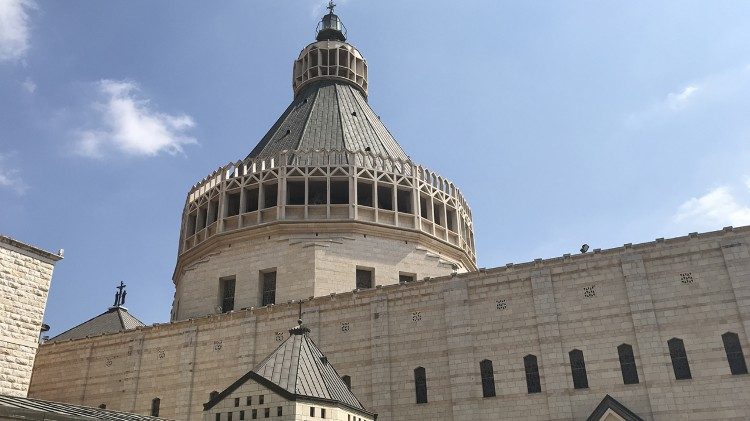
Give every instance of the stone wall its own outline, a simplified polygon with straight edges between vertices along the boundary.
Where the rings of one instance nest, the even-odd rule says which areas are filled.
[[[0,236],[0,395],[26,396],[30,381],[36,352],[54,264],[60,257],[4,236]]]
[[[750,228],[745,227],[545,260],[429,280],[320,297],[304,304],[304,318],[312,337],[341,375],[351,375],[352,390],[368,409],[379,414],[378,420],[586,419],[607,393],[646,420],[697,419],[750,419],[750,375],[731,375],[721,337],[723,332],[737,333],[746,356],[750,350]],[[45,344],[39,348],[30,393],[33,397],[95,406],[105,402],[108,408],[147,414],[153,397],[161,398],[161,416],[182,420],[203,420],[202,407],[212,390],[222,391],[275,349],[297,318],[297,304],[283,304],[265,308],[246,310],[73,341]],[[692,374],[691,380],[675,380],[667,343],[671,337],[684,340]],[[616,346],[624,343],[632,345],[640,383],[624,385]],[[585,359],[589,389],[573,389],[568,352],[581,349]],[[542,393],[528,394],[523,359],[528,353],[537,356]],[[486,358],[493,362],[496,397],[483,397],[478,363]],[[416,367],[426,368],[429,403],[416,405],[413,373]]]
[[[351,291],[356,288],[355,275],[358,267],[374,270],[374,285],[398,284],[400,272],[414,275],[416,279],[449,275],[453,270],[453,260],[431,247],[414,240],[425,236],[417,234],[394,237],[373,235],[374,228],[369,228],[370,234],[325,232],[315,233],[305,229],[302,233],[278,232],[229,239],[206,252],[185,258],[186,264],[178,266],[175,300],[173,304],[172,320],[182,320],[219,312],[216,308],[220,303],[219,279],[229,277],[236,277],[235,309],[257,307],[261,305],[261,271],[276,270],[276,303]],[[396,230],[388,229],[386,233]]]

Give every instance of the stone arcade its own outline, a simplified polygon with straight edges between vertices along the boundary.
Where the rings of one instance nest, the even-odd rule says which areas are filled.
[[[175,291],[170,323],[107,331],[89,331],[83,336],[55,339],[39,346],[29,393],[31,397],[184,420],[234,420],[258,418],[311,420],[325,418],[344,420],[344,415],[391,420],[591,419],[596,420],[750,419],[750,383],[744,354],[750,347],[750,228],[744,227],[651,242],[488,269],[476,268],[472,214],[460,190],[447,179],[411,161],[368,104],[368,66],[362,54],[348,42],[342,22],[332,11],[322,19],[316,41],[304,48],[293,66],[294,100],[246,158],[216,170],[189,190],[185,205],[174,277]],[[273,378],[269,359],[296,368],[303,348],[315,366],[299,380],[327,378],[317,382],[338,391],[335,396],[289,390],[290,379]],[[289,331],[299,316],[301,306],[306,328]],[[261,403],[249,397],[269,397]]]

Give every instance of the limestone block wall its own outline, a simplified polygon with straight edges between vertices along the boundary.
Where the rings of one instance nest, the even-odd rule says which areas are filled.
[[[368,409],[379,414],[378,420],[404,420],[585,419],[607,393],[646,420],[709,419],[741,420],[750,418],[750,375],[731,375],[721,337],[724,332],[737,333],[746,358],[750,352],[750,228],[745,227],[551,259],[422,281],[316,298],[303,304],[304,318],[312,337],[341,375],[351,376],[352,390]],[[282,305],[207,317],[93,338],[41,345],[29,394],[34,397],[90,405],[105,403],[110,408],[147,414],[153,397],[161,398],[162,416],[183,420],[203,420],[202,406],[212,390],[223,390],[275,349],[297,322],[297,304]],[[693,379],[675,380],[667,342],[671,337],[683,339]],[[632,345],[640,382],[624,385],[617,350],[620,344]],[[575,348],[584,354],[589,388],[574,390],[569,352]],[[537,356],[542,393],[528,394],[523,359],[529,354]],[[492,360],[496,396],[483,398],[479,364],[484,359]],[[415,404],[414,370],[423,366],[427,375],[428,403]]]
[[[0,395],[26,396],[30,381],[36,352],[54,264],[60,257],[4,236],[0,236]]]
[[[399,283],[399,273],[410,274],[417,278],[445,276],[453,271],[453,260],[426,246],[409,239],[391,238],[369,234],[307,233],[261,236],[233,241],[211,248],[204,254],[197,257],[176,275],[176,292],[172,315],[174,321],[217,313],[216,306],[220,304],[219,279],[227,277],[235,277],[235,309],[257,307],[261,304],[261,272],[276,270],[276,303],[280,303],[354,290],[356,286],[356,271],[358,267],[374,270],[374,285],[389,285]]]

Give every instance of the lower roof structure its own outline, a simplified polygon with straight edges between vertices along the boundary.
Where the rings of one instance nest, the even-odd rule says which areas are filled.
[[[164,418],[154,417],[90,407],[20,397],[0,395],[0,420],[78,421],[100,420],[105,421],[136,421],[163,420]]]

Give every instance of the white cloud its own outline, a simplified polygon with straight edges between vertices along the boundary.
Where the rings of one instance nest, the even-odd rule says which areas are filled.
[[[138,97],[139,88],[134,82],[126,81],[101,80],[97,85],[98,100],[94,103],[97,118],[93,128],[77,131],[76,152],[87,157],[103,157],[109,151],[113,150],[136,156],[154,156],[162,152],[173,154],[184,154],[183,145],[196,143],[195,139],[185,133],[196,125],[189,115],[172,115],[153,110],[148,100]]]
[[[708,227],[718,227],[728,225],[737,226],[750,225],[750,205],[742,203],[728,186],[720,186],[699,197],[692,198],[681,205],[674,218],[675,222],[682,224],[689,224],[692,229],[700,229]],[[750,180],[746,180],[747,186],[750,190]]]
[[[16,168],[14,168],[12,162],[15,154],[11,153],[9,154],[0,154],[0,188],[8,189],[12,190],[18,194],[22,194],[27,190],[27,186],[20,177],[19,172]]]
[[[27,92],[32,94],[36,92],[37,86],[35,82],[29,78],[27,78],[21,85]]]
[[[677,93],[671,93],[667,95],[665,102],[666,106],[672,110],[676,111],[683,108],[688,105],[689,101],[699,89],[697,85],[687,85],[681,92]]]
[[[36,3],[32,0],[0,0],[0,61],[13,61],[21,59],[24,57],[29,47],[29,11],[36,8]]]

